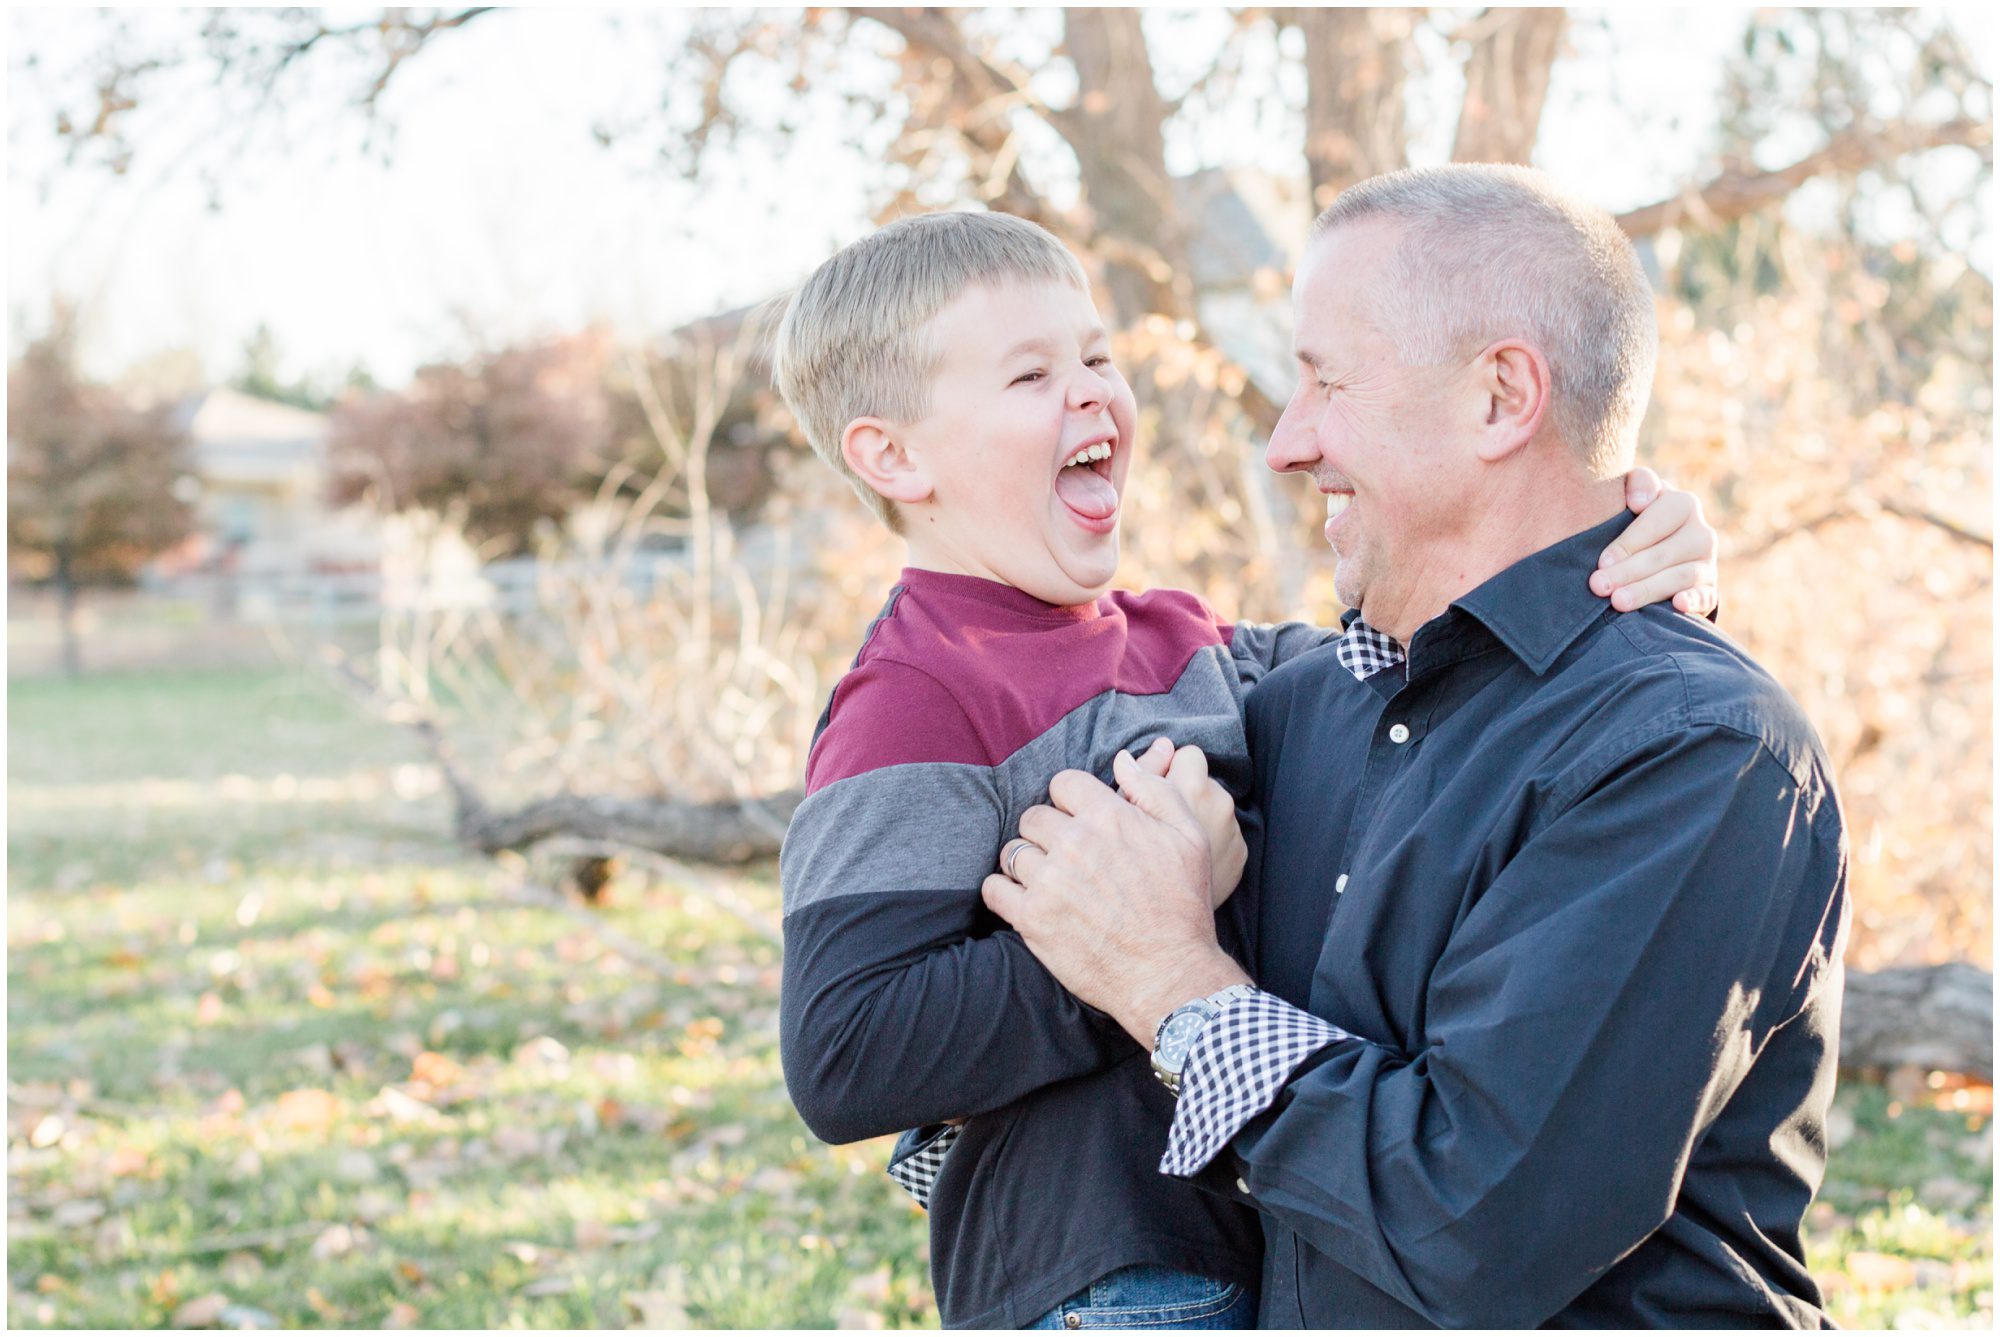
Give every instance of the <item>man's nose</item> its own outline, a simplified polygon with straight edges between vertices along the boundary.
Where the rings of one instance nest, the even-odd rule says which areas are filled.
[[[1316,421],[1302,403],[1303,395],[1296,394],[1286,407],[1272,432],[1266,451],[1266,466],[1276,472],[1289,472],[1309,468],[1320,459]]]

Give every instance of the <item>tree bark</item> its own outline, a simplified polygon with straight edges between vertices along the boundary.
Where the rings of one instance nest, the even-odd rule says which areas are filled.
[[[524,848],[557,836],[594,841],[667,855],[680,860],[722,865],[740,865],[777,855],[786,825],[803,797],[802,791],[790,791],[760,800],[740,802],[696,803],[664,798],[562,795],[537,800],[511,812],[496,812],[458,790],[455,832],[461,842],[487,855]]]
[[[1093,245],[1105,262],[1105,281],[1122,325],[1152,312],[1183,320],[1194,313],[1188,234],[1165,162],[1163,124],[1170,112],[1156,85],[1138,9],[1127,8],[1073,8],[1065,11],[1065,45],[1078,77],[1078,96],[1074,106],[1055,115],[1078,160],[1084,202],[1091,215]]]
[[[1454,162],[1528,163],[1538,136],[1539,124],[1566,23],[1566,10],[1558,8],[1488,9],[1471,27],[1472,52],[1465,66],[1466,85],[1453,150]]]
[[[1406,52],[1413,26],[1413,11],[1404,9],[1306,8],[1290,12],[1305,40],[1307,94],[1305,151],[1314,210],[1324,210],[1343,189],[1363,178],[1404,167],[1407,149],[1405,108]]]
[[[1988,1082],[1992,1081],[1993,975],[1975,966],[1961,962],[1934,966],[1894,968],[1872,973],[1849,972],[1841,1028],[1840,1062],[1843,1069],[1885,1071],[1907,1066],[1964,1075]]]
[[[67,544],[59,544],[56,551],[55,574],[60,632],[61,664],[64,675],[73,679],[81,676],[80,636],[77,621],[79,594],[74,568],[73,556]]]

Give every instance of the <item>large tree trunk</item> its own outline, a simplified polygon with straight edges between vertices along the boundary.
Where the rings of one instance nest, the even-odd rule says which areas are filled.
[[[81,676],[80,638],[78,624],[78,608],[79,594],[72,555],[67,545],[60,545],[56,550],[55,582],[58,599],[61,664],[64,675],[73,678]]]
[[[1538,128],[1566,22],[1566,11],[1559,8],[1487,10],[1471,27],[1472,52],[1465,67],[1466,86],[1453,151],[1454,161],[1528,164],[1538,136]]]
[[[1406,59],[1415,13],[1408,9],[1307,8],[1290,11],[1304,38],[1307,93],[1305,149],[1314,210],[1322,210],[1344,189],[1362,178],[1404,167],[1407,151],[1405,109]]]
[[[1850,972],[1847,981],[1841,1032],[1840,1066],[1848,1070],[1885,1071],[1906,1067],[1955,1073],[1992,1081],[1993,975],[1963,962],[1927,967],[1894,968],[1871,973]]]
[[[1169,110],[1157,87],[1137,8],[1081,8],[1065,10],[1065,47],[1076,69],[1079,91],[1074,108],[1061,114],[1065,134],[1078,159],[1084,205],[1089,209],[1094,248],[1105,261],[1105,278],[1122,325],[1152,312],[1183,320],[1194,313],[1187,229],[1166,168],[1163,129]]]

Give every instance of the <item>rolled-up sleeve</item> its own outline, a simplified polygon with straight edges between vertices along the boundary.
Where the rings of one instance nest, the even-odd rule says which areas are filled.
[[[1817,772],[1796,776],[1752,735],[1719,725],[1656,730],[1583,767],[1473,900],[1435,964],[1413,1052],[1343,1036],[1324,1041],[1234,1138],[1222,1162],[1279,1225],[1433,1321],[1448,1326],[1528,1327],[1547,1321],[1669,1217],[1692,1151],[1774,1031],[1793,1021],[1836,969],[1839,902],[1829,895],[1844,856],[1832,794]]]

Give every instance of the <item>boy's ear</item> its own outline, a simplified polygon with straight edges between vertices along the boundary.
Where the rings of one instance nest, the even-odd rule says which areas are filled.
[[[849,422],[841,438],[842,455],[851,469],[875,492],[892,501],[910,504],[927,501],[933,493],[933,486],[921,464],[909,453],[894,425],[878,417],[861,417]]]

